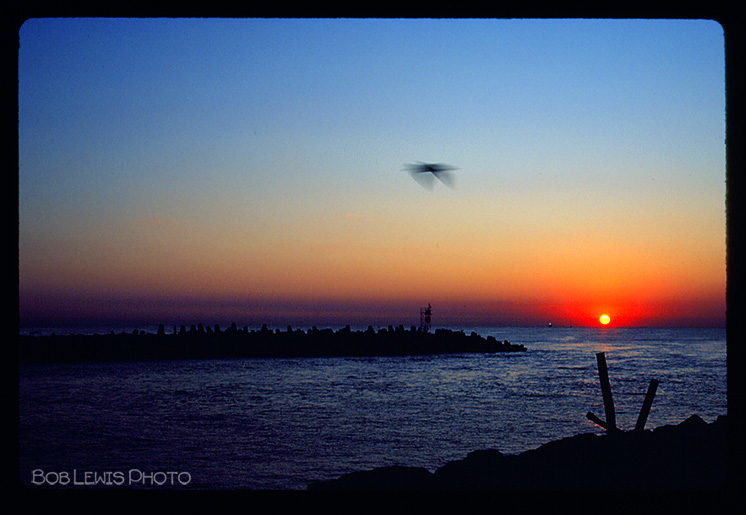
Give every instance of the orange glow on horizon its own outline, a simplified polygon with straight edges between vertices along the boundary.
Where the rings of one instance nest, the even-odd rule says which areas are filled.
[[[600,313],[608,315],[611,327],[706,324],[725,324],[724,266],[708,262],[687,267],[664,259],[665,253],[647,246],[645,252],[620,242],[611,242],[601,237],[560,239],[541,232],[546,252],[535,253],[530,228],[520,234],[509,231],[499,239],[485,230],[472,237],[435,226],[436,245],[399,222],[371,223],[361,216],[355,219],[355,230],[334,218],[325,234],[312,224],[284,235],[280,229],[269,235],[259,231],[252,238],[235,226],[233,231],[214,231],[162,219],[131,226],[124,224],[109,232],[121,235],[118,240],[78,240],[75,249],[60,244],[54,261],[39,258],[44,252],[31,252],[20,262],[22,310],[42,320],[47,305],[66,314],[76,303],[76,298],[88,299],[73,311],[112,318],[125,311],[133,316],[196,317],[220,316],[239,323],[246,317],[302,318],[319,325],[331,316],[373,321],[385,309],[386,319],[407,321],[423,305],[430,301],[444,324],[554,325],[600,327]],[[97,249],[86,255],[80,249]],[[448,212],[448,218],[460,216],[455,212]]]

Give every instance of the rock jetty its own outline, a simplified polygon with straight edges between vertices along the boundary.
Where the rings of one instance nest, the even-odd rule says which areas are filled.
[[[497,450],[480,450],[469,453],[464,459],[448,463],[433,473],[421,467],[392,466],[351,473],[332,480],[310,483],[306,489],[316,491],[629,491],[720,491],[726,487],[728,466],[727,416],[721,416],[709,424],[694,414],[679,425],[667,425],[652,430],[621,432],[609,435],[583,434],[548,443],[516,455],[504,455]]]
[[[271,330],[265,325],[259,330],[250,330],[246,327],[238,328],[235,323],[223,330],[218,326],[191,325],[189,329],[183,326],[168,333],[162,324],[156,334],[136,330],[131,333],[82,335],[19,336],[19,363],[98,361],[119,361],[256,357],[386,356],[461,353],[488,353],[526,351],[525,346],[497,341],[493,336],[483,337],[474,332],[467,335],[464,331],[437,329],[431,332],[412,327],[407,331],[403,326],[374,329],[370,325],[366,331],[352,331],[349,326],[338,330],[313,328],[305,330],[291,328]]]

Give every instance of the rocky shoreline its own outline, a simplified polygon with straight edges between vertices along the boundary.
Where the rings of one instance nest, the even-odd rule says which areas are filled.
[[[223,330],[218,326],[192,325],[188,330],[184,325],[167,334],[164,325],[160,326],[157,334],[135,331],[128,333],[97,335],[61,335],[35,336],[19,335],[19,360],[20,364],[62,362],[97,361],[119,361],[261,357],[379,356],[444,354],[453,353],[488,353],[526,351],[525,346],[497,341],[493,336],[483,337],[474,332],[468,335],[462,331],[439,329],[431,332],[412,327],[407,331],[403,326],[382,328],[377,331],[370,327],[364,331],[352,331],[349,326],[338,330],[312,328],[306,331],[289,327],[285,331],[268,329],[266,325],[260,330],[250,330],[246,327],[238,328],[235,323]]]
[[[719,416],[713,423],[707,423],[695,414],[679,424],[662,426],[653,430],[618,432],[610,435],[582,434],[548,443],[516,455],[504,455],[497,450],[480,450],[469,453],[463,460],[451,462],[433,472],[421,467],[392,466],[351,473],[332,480],[310,483],[306,489],[310,491],[588,491],[723,491],[728,481],[728,416]]]

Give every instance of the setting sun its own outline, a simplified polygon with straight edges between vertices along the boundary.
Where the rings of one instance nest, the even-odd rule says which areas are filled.
[[[611,319],[610,318],[607,314],[604,314],[600,316],[599,320],[601,324],[606,325],[610,322]]]

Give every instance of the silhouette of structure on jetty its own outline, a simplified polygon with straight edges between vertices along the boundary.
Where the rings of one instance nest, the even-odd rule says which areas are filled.
[[[525,346],[497,341],[492,335],[485,338],[474,332],[468,335],[461,331],[438,329],[434,331],[419,329],[413,326],[407,331],[403,325],[375,330],[370,325],[366,331],[352,331],[349,326],[338,330],[324,329],[295,330],[289,326],[286,331],[268,329],[266,324],[259,330],[250,330],[246,327],[238,328],[235,323],[223,331],[219,326],[191,325],[189,330],[183,325],[169,334],[162,323],[156,334],[137,331],[117,334],[29,336],[19,335],[19,362],[25,363],[80,361],[119,361],[259,357],[379,356],[444,354],[455,353],[487,353],[525,351]]]

